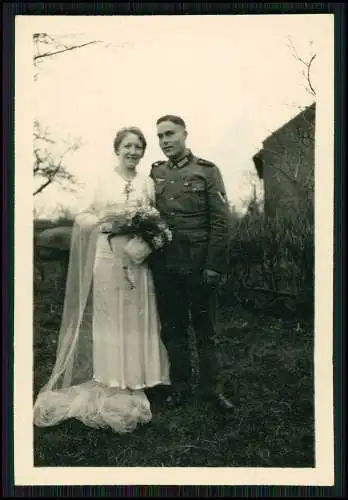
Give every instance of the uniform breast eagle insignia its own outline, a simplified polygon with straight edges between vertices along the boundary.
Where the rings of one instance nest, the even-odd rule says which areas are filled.
[[[162,160],[161,161],[157,161],[152,164],[153,169],[154,167],[158,167],[165,164],[167,162]]]

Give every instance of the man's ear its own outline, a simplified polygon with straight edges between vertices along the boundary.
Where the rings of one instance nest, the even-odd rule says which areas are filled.
[[[186,129],[185,128],[184,133],[185,139],[187,139],[188,135],[188,133]]]

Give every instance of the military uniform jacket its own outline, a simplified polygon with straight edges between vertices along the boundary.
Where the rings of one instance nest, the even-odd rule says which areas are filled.
[[[173,242],[159,255],[153,257],[162,263],[167,270],[177,272],[192,272],[206,268],[222,273],[226,272],[228,261],[229,231],[229,212],[224,183],[220,171],[215,164],[197,157],[190,152],[175,164],[171,160],[155,162],[151,168],[150,177],[155,181],[155,192],[156,206],[173,232]]]

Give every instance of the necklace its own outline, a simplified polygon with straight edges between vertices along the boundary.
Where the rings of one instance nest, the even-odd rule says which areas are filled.
[[[132,185],[133,179],[134,178],[127,180],[125,184],[124,191],[124,192],[126,196],[126,199],[128,202],[130,194],[134,189]]]
[[[130,194],[134,189],[133,185],[132,184],[134,179],[136,175],[136,173],[129,178],[125,178],[123,171],[122,174],[118,168],[115,168],[115,172],[117,172],[120,177],[124,180],[125,184],[124,189],[123,191],[126,197],[126,201],[130,200],[129,199]]]

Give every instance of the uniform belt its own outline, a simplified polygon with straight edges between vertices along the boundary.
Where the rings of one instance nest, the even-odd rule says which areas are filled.
[[[175,211],[175,213],[167,213],[167,216],[171,216],[175,218],[200,218],[206,218],[207,214],[206,211],[186,212]]]
[[[114,233],[112,231],[108,230],[102,230],[101,229],[100,234],[114,234],[116,236],[123,236],[129,234],[129,232],[125,231],[118,231]]]

